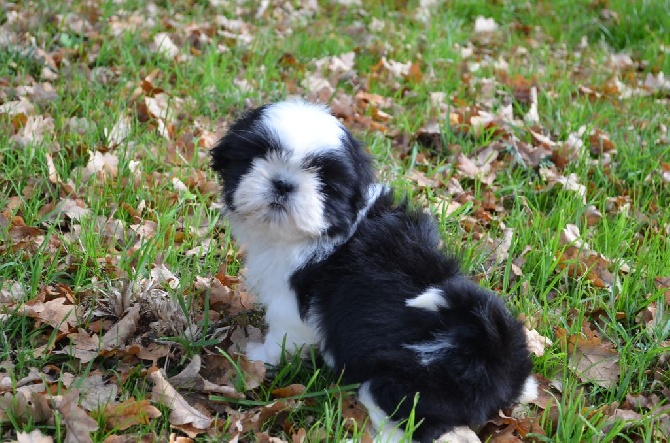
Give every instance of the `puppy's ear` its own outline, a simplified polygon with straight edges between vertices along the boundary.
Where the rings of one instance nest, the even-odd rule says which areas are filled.
[[[215,143],[210,150],[211,161],[210,166],[223,177],[231,162],[244,160],[259,154],[257,151],[262,150],[263,146],[262,140],[266,135],[260,130],[259,123],[264,111],[268,105],[264,105],[246,112],[230,126],[226,134]]]
[[[344,130],[345,136],[343,142],[347,149],[350,153],[353,161],[360,187],[364,195],[369,185],[373,183],[375,179],[373,169],[371,156],[366,151],[362,143],[355,138],[345,127]]]
[[[228,164],[228,159],[226,155],[229,145],[229,141],[227,136],[222,136],[210,149],[210,165],[213,170],[219,173],[221,173],[227,168]]]

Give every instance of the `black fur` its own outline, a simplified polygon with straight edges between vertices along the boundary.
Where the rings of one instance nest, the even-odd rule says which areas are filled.
[[[385,188],[372,204],[367,201],[369,188],[376,186],[369,157],[347,130],[341,138],[342,149],[321,151],[303,160],[302,168],[318,171],[328,228],[323,235],[326,239],[344,239],[328,257],[316,256],[291,274],[288,279],[298,301],[301,318],[310,324],[316,323],[322,351],[332,357],[335,372],[342,372],[345,382],[368,383],[375,402],[396,421],[409,417],[417,393],[416,418],[422,423],[414,434],[415,439],[428,442],[459,425],[481,425],[500,408],[510,406],[518,399],[532,368],[523,327],[508,311],[496,294],[472,282],[460,272],[458,262],[440,249],[440,237],[433,218],[402,203],[395,203],[393,192]],[[229,209],[234,211],[234,195],[241,178],[250,171],[253,160],[282,149],[281,143],[259,125],[265,106],[251,111],[231,126],[229,132],[212,148],[212,165],[224,184],[224,200]],[[432,310],[405,304],[429,288],[440,290],[446,305]],[[436,350],[424,361],[416,348],[423,343],[436,343]],[[370,207],[361,219],[357,218],[367,203]]]
[[[354,235],[325,260],[310,264],[294,273],[290,281],[299,297],[302,314],[317,315],[321,329],[322,349],[333,357],[336,371],[343,371],[344,382],[371,382],[371,392],[378,405],[397,420],[408,418],[416,392],[420,393],[415,413],[418,420],[424,420],[413,437],[420,441],[431,441],[458,425],[480,425],[502,408],[509,406],[518,398],[532,367],[522,326],[508,312],[496,294],[475,284],[460,273],[457,262],[438,249],[439,236],[432,218],[423,213],[409,209],[405,204],[394,205],[392,191],[387,191],[379,198],[359,225]],[[421,365],[416,352],[403,345],[432,341],[438,338],[457,344],[429,365]],[[405,301],[413,298],[429,287],[441,288],[448,306],[435,312],[406,306]]]

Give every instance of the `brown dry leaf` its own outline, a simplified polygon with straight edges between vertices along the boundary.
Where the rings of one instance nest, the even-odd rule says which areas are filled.
[[[597,287],[603,288],[610,287],[614,282],[614,276],[608,269],[611,265],[610,261],[602,255],[590,249],[588,244],[581,240],[578,227],[570,224],[561,232],[560,243],[563,245],[567,245],[563,251],[557,252],[558,268],[562,270],[567,269],[568,275],[574,278],[579,278],[584,277],[591,282]]]
[[[25,432],[17,432],[17,443],[53,443],[53,437],[44,435],[39,429],[35,429],[29,433]]]
[[[273,418],[275,426],[281,426],[288,416],[286,413],[295,409],[299,405],[295,400],[285,399],[276,401],[268,405],[262,407],[255,418],[250,423],[254,423],[252,428],[255,432],[260,431],[260,427],[269,420]]]
[[[408,72],[405,77],[408,82],[412,83],[420,83],[423,79],[423,74],[421,68],[421,63],[418,61],[412,62]]]
[[[548,410],[556,400],[556,396],[560,396],[560,393],[552,394],[551,386],[552,382],[548,379],[536,373],[534,377],[538,383],[538,396],[534,399],[528,403],[535,405],[544,410]]]
[[[201,373],[204,377],[219,385],[230,385],[234,379],[238,377],[238,371],[226,356],[218,354],[203,355],[203,366]],[[244,375],[244,385],[247,390],[253,390],[259,387],[264,381],[266,370],[264,363],[260,361],[249,361],[245,355],[232,353],[229,357],[232,357],[239,369]]]
[[[61,414],[66,426],[66,434],[64,443],[82,443],[93,442],[90,433],[95,431],[99,428],[96,420],[89,416],[86,411],[78,406],[79,392],[77,389],[71,389],[63,396],[61,401],[56,401],[56,408]]]
[[[161,372],[156,368],[151,368],[148,378],[155,384],[152,390],[152,401],[159,403],[171,409],[169,420],[170,424],[175,425],[184,425],[188,424],[194,427],[199,432],[205,432],[212,424],[213,420],[190,405],[188,403],[163,376]]]
[[[551,149],[546,147],[542,144],[535,146],[517,139],[516,138],[512,138],[513,143],[511,145],[515,150],[526,166],[532,168],[537,168],[543,160],[552,155]],[[504,143],[502,147],[506,146]]]
[[[659,172],[661,180],[664,183],[670,183],[670,163],[664,162],[662,164],[661,162],[661,167]]]
[[[163,263],[153,266],[150,274],[152,279],[161,286],[165,286],[166,285],[173,289],[179,288],[180,282],[179,278],[174,275]]]
[[[151,405],[149,400],[135,400],[133,397],[121,403],[115,404],[108,404],[101,414],[105,418],[108,428],[112,428],[121,431],[128,429],[132,426],[148,424],[153,419],[160,417],[161,413],[159,409]]]
[[[277,398],[281,398],[294,397],[303,394],[307,388],[301,384],[292,384],[285,387],[272,390],[272,395]]]
[[[17,281],[13,280],[5,280],[0,283],[0,305],[5,304],[15,304],[20,302],[24,298],[25,294],[25,289],[23,284]]]
[[[72,220],[78,220],[90,214],[90,210],[86,206],[85,202],[80,199],[64,198],[58,203],[50,214],[51,217],[57,217],[61,215],[65,215]]]
[[[66,305],[67,299],[64,297],[60,297],[46,302],[41,302],[37,300],[33,300],[20,307],[19,312],[30,317],[38,320],[38,323],[43,322],[62,332],[67,333],[77,324],[76,311],[76,306],[72,305]]]
[[[538,419],[534,417],[524,417],[518,418],[505,415],[500,411],[498,416],[489,421],[486,428],[479,435],[485,437],[485,441],[500,443],[509,443],[526,441],[528,434],[533,434],[546,435],[544,431],[537,423]]]
[[[15,393],[8,392],[0,397],[0,422],[4,422],[8,421],[8,416],[11,416],[20,423],[45,423],[53,419],[53,411],[47,399],[42,392],[37,392],[21,389],[17,389]]]
[[[24,148],[31,144],[36,144],[42,142],[45,137],[54,133],[54,121],[52,117],[37,115],[38,116],[29,115],[27,118],[25,123],[16,134],[11,136],[10,139],[14,141]]]
[[[169,34],[164,32],[160,32],[155,35],[153,41],[153,50],[158,53],[159,53],[167,58],[175,58],[179,53],[179,49],[172,39]]]
[[[262,426],[264,422],[261,419],[261,410],[267,408],[278,414],[284,409],[282,401],[278,401],[265,406],[261,408],[256,408],[246,411],[238,410],[234,410],[230,408],[226,409],[230,426],[230,432],[234,432],[236,435],[232,441],[238,441],[240,435],[249,432],[260,432]],[[274,416],[271,414],[266,414],[265,418]]]
[[[599,155],[603,153],[614,151],[616,147],[607,134],[600,130],[595,129],[597,130],[593,130],[589,136],[590,150],[593,155]]]
[[[254,307],[254,300],[252,295],[246,291],[244,291],[242,286],[238,284],[231,287],[225,284],[217,276],[209,280],[205,279],[200,279],[198,289],[210,290],[210,306],[214,309],[220,310],[223,309],[228,315],[235,316],[242,313],[253,311]]]
[[[384,55],[380,61],[382,68],[391,75],[391,77],[398,79],[401,78],[406,78],[410,74],[410,70],[412,66],[412,62],[410,61],[403,63],[393,60],[388,60]]]
[[[134,434],[128,433],[130,434],[116,435],[117,434],[108,435],[103,441],[103,443],[154,443],[160,440],[156,434],[152,433],[144,433],[140,435]]]
[[[325,78],[321,72],[317,70],[317,72],[306,75],[302,82],[302,84],[308,93],[308,97],[310,100],[322,102],[328,102],[335,93],[335,87],[332,86],[329,79]]]
[[[557,329],[557,336],[562,340],[566,341],[569,354],[569,366],[577,375],[582,381],[594,383],[605,388],[610,388],[616,385],[620,374],[619,357],[618,353],[613,347],[611,343],[602,342],[600,338],[589,328],[585,325],[583,328],[583,334],[569,334],[563,329]]]
[[[93,176],[101,180],[117,178],[118,172],[118,168],[119,160],[117,155],[112,152],[101,153],[99,150],[94,152],[89,152],[89,160],[86,166],[78,169],[80,169],[83,183]]]
[[[151,343],[147,346],[140,346],[137,353],[137,357],[143,360],[147,360],[152,362],[152,365],[156,365],[159,359],[163,358],[171,354],[170,346],[165,344],[157,343]]]
[[[114,348],[122,347],[131,336],[132,338],[140,319],[140,303],[134,303],[127,311],[123,318],[116,323],[101,339],[101,349],[106,350]]]
[[[65,353],[78,359],[83,363],[87,363],[97,357],[100,344],[100,337],[95,334],[90,334],[83,329],[79,328],[77,332],[69,334],[68,337],[72,346],[67,347],[60,351],[55,351],[55,353]]]
[[[587,223],[587,226],[591,227],[596,225],[603,217],[602,213],[593,205],[589,205],[585,211],[585,215]]]
[[[666,304],[670,305],[670,277],[657,277],[654,279],[654,283],[657,289],[663,290],[664,295]]]
[[[575,173],[571,173],[568,177],[563,176],[553,169],[547,168],[541,168],[539,172],[543,179],[551,185],[560,184],[568,191],[573,191],[580,195],[582,199],[582,203],[586,205],[586,186],[579,183],[579,178]]]
[[[236,327],[230,336],[230,340],[232,343],[225,351],[231,355],[238,353],[244,353],[249,343],[257,343],[262,342],[264,338],[264,334],[259,328],[252,326],[245,327]]]
[[[175,433],[171,433],[169,437],[169,443],[189,443],[193,442],[193,439],[189,437],[185,437],[176,435]]]
[[[487,18],[483,16],[478,16],[475,20],[473,31],[476,34],[485,34],[492,33],[498,30],[499,26],[493,18]]]
[[[358,431],[364,428],[365,425],[369,422],[368,417],[368,412],[364,405],[359,402],[357,397],[355,394],[352,394],[341,397],[341,405],[342,415],[345,420],[344,425],[349,431]]]
[[[112,147],[118,146],[122,144],[130,134],[131,128],[130,120],[126,115],[121,115],[114,125],[111,130],[104,129],[108,144]]]
[[[478,179],[482,182],[489,185],[492,184],[495,179],[495,174],[491,169],[491,163],[497,159],[498,152],[488,148],[483,151],[474,159],[468,158],[464,154],[460,154],[456,160],[456,165],[461,175],[471,179]]]
[[[201,365],[201,356],[195,355],[187,366],[178,374],[168,379],[168,382],[177,388],[187,388],[206,393],[213,393],[234,398],[243,398],[245,394],[237,392],[234,387],[218,385],[209,381],[200,375]]]
[[[558,269],[568,269],[568,275],[574,278],[579,278],[583,276],[597,287],[602,288],[610,287],[614,282],[614,275],[608,269],[611,265],[611,261],[595,251],[591,250],[586,242],[582,241],[580,237],[579,229],[576,225],[568,224],[561,232],[560,245],[567,245],[563,252],[559,251],[556,255],[558,262]]]
[[[76,385],[81,389],[81,406],[88,411],[95,411],[115,400],[118,392],[118,386],[115,384],[107,384],[105,382],[100,374],[95,374],[81,381],[81,383]]]
[[[552,160],[556,167],[560,170],[564,169],[569,163],[577,161],[581,157],[584,144],[582,137],[586,131],[586,126],[582,126],[575,132],[569,134],[566,141],[556,144],[552,154]]]
[[[609,288],[614,282],[614,276],[608,269],[610,262],[601,255],[596,252],[583,249],[573,246],[568,246],[561,252],[557,252],[558,266],[559,269],[567,269],[569,277],[578,278],[584,277],[595,286],[601,288]]]
[[[416,169],[412,169],[407,173],[405,174],[405,178],[415,183],[418,187],[423,188],[437,189],[440,185],[439,180],[433,179],[428,177],[425,173],[421,172]]]
[[[539,333],[536,329],[530,330],[525,328],[527,343],[529,351],[539,357],[540,356],[544,355],[545,349],[553,345],[553,343],[550,339],[539,334]]]

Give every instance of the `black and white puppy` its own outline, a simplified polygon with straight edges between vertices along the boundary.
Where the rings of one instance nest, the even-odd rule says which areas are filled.
[[[373,425],[388,440],[399,440],[403,433],[393,428],[409,416],[413,408],[418,425],[413,438],[427,443],[458,426],[482,424],[500,409],[533,397],[536,390],[524,329],[493,292],[486,290],[462,275],[457,262],[441,251],[439,233],[431,216],[396,202],[392,190],[375,182],[369,155],[326,107],[295,100],[262,106],[241,117],[212,148],[212,167],[221,177],[226,215],[236,241],[246,247],[246,282],[265,307],[269,328],[264,342],[248,347],[248,358],[277,364],[284,346],[288,352],[317,343],[326,362],[349,383],[361,383],[359,398],[368,409]]]

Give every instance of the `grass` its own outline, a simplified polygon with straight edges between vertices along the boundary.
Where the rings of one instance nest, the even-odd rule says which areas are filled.
[[[24,288],[23,302],[30,301],[57,283],[71,288],[75,300],[94,305],[114,281],[146,279],[156,264],[163,264],[179,277],[179,284],[167,292],[198,327],[196,334],[172,338],[177,353],[159,363],[171,374],[177,373],[195,353],[215,350],[213,328],[223,326],[199,312],[195,279],[222,271],[234,276],[241,267],[228,234],[214,207],[213,175],[208,166],[205,131],[219,130],[249,107],[295,94],[306,95],[302,81],[314,70],[313,60],[355,50],[356,81],[340,80],[336,91],[353,96],[360,88],[393,99],[387,133],[359,126],[352,127],[377,160],[380,175],[419,202],[454,198],[443,187],[421,188],[407,178],[412,170],[442,183],[459,176],[452,156],[456,149],[469,156],[496,139],[494,132],[472,137],[452,129],[430,103],[431,92],[445,92],[451,103],[478,104],[485,99],[481,79],[494,79],[496,88],[490,111],[497,112],[514,91],[514,84],[502,81],[493,60],[507,61],[509,80],[519,75],[537,83],[540,125],[553,140],[564,140],[582,126],[607,133],[618,151],[612,164],[588,154],[568,162],[560,174],[575,174],[586,187],[586,205],[571,191],[546,185],[535,168],[505,163],[491,187],[476,179],[460,179],[469,200],[451,215],[436,214],[448,246],[463,256],[464,265],[486,285],[501,291],[513,312],[523,315],[555,344],[534,360],[536,373],[563,385],[554,413],[538,411],[545,441],[657,441],[662,424],[650,410],[636,409],[643,416],[633,427],[613,422],[604,406],[625,403],[628,395],[661,396],[670,383],[667,357],[670,332],[667,297],[653,279],[669,276],[670,186],[659,173],[670,152],[663,126],[667,124],[668,91],[623,99],[606,92],[604,85],[615,76],[633,87],[648,74],[669,73],[670,1],[602,1],[500,2],[453,0],[432,9],[427,24],[413,17],[419,2],[365,1],[363,8],[322,1],[316,14],[300,9],[301,1],[272,6],[257,19],[255,3],[189,1],[156,3],[154,9],[137,2],[30,2],[0,11],[0,25],[17,38],[7,50],[0,51],[0,104],[20,98],[20,87],[42,82],[45,66],[52,62],[40,50],[61,59],[52,97],[31,96],[35,114],[54,119],[43,136],[20,146],[11,138],[26,124],[8,114],[0,114],[0,212],[0,287],[18,281]],[[348,435],[335,377],[313,359],[288,361],[245,399],[229,405],[244,409],[273,403],[272,389],[299,382],[308,389],[284,423],[292,423],[292,430],[305,428],[310,439],[338,440]],[[53,365],[78,376],[92,369],[69,357],[50,352],[64,346],[53,329],[23,315],[14,307],[0,312],[0,370],[18,381],[32,369]],[[558,327],[579,335],[585,322],[596,325],[600,336],[618,351],[622,375],[610,389],[586,383],[567,368],[568,352],[556,337]],[[562,229],[574,223],[591,249],[632,271],[618,274],[611,288],[599,288],[556,267]],[[135,91],[149,75],[152,92],[164,90],[171,98],[169,108],[177,113],[169,140],[160,134],[157,120],[140,107]],[[52,211],[68,192],[50,178],[49,155],[60,179],[73,185],[73,194],[90,213],[78,221]],[[119,160],[115,175],[85,182],[81,172],[94,151],[112,152]],[[489,43],[478,43],[474,57],[463,56],[477,16],[493,17],[502,28]],[[394,79],[375,71],[381,57],[402,62],[420,62],[422,81]],[[66,430],[58,415],[54,425],[21,420],[0,423],[3,438],[15,438],[15,431],[37,428],[61,441]],[[462,220],[476,215],[490,192],[504,209],[496,212],[481,234],[466,229]],[[51,241],[15,247],[8,224],[16,215]],[[442,119],[442,149],[430,150],[415,142],[415,132],[433,118]],[[121,397],[149,398],[151,389],[138,367],[120,383]],[[499,238],[504,227],[514,231],[507,260],[491,267],[487,238]],[[155,52],[154,35],[168,31],[181,51],[178,61]],[[161,418],[128,430],[138,435],[168,435],[167,409]],[[642,62],[635,69],[613,72],[606,62],[620,51]],[[115,148],[108,141],[108,133],[123,115],[130,120],[126,141]],[[57,17],[69,13],[89,19],[94,31],[83,34]],[[142,17],[142,26],[113,36],[114,24],[125,22],[130,14]],[[649,328],[637,318],[649,306],[656,307],[654,326]],[[592,226],[587,223],[585,208],[593,204],[604,216]],[[408,155],[401,155],[394,134],[409,133]],[[205,255],[187,253],[207,239],[213,240]],[[268,423],[271,434],[290,438],[290,430]],[[81,132],[70,129],[74,116],[91,124]],[[580,85],[603,92],[598,100],[580,93]],[[512,273],[512,262],[523,253],[522,276]],[[243,19],[246,29],[226,28],[225,20]],[[102,428],[93,437],[98,442],[116,431]],[[515,116],[524,115],[528,105],[514,101]],[[111,233],[105,219],[114,219],[123,232]],[[115,370],[96,360],[96,367],[111,377]],[[146,226],[147,237],[138,238],[136,225]],[[188,184],[186,192],[176,190],[175,179]],[[81,316],[80,327],[90,327],[90,317]],[[65,385],[57,381],[55,390],[65,392]],[[362,439],[360,428],[352,437]]]

